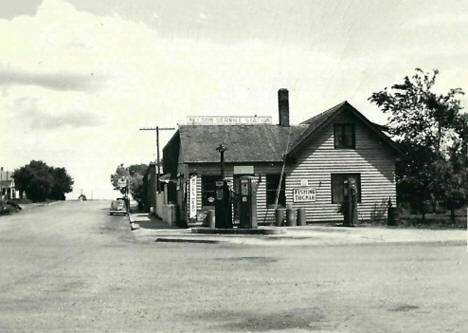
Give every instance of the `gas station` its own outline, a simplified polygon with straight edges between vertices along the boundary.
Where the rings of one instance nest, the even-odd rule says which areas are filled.
[[[155,206],[154,213],[161,217],[169,215],[172,223],[182,226],[202,227],[221,230],[254,230],[261,226],[302,226],[315,223],[324,223],[333,225],[354,226],[378,216],[385,220],[390,217],[389,208],[396,207],[395,160],[400,154],[398,147],[377,127],[346,101],[296,125],[290,125],[288,91],[282,88],[278,92],[278,124],[274,124],[270,116],[200,116],[188,117],[187,124],[181,125],[163,149],[162,165],[164,173],[160,178],[164,181],[156,206],[170,209],[170,215]]]

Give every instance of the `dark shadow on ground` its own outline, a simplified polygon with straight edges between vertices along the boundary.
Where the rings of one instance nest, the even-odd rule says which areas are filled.
[[[192,320],[213,321],[221,322],[216,326],[223,330],[238,331],[263,332],[269,331],[303,329],[310,331],[322,331],[332,328],[326,317],[319,308],[311,308],[309,309],[295,309],[288,311],[277,313],[256,313],[245,311],[215,311],[202,313],[198,312],[194,314]]]
[[[148,214],[136,214],[135,223],[139,225],[141,227],[139,228],[150,229],[179,229],[179,227],[169,225],[161,220],[155,217]],[[148,220],[138,221],[138,217],[148,218]]]

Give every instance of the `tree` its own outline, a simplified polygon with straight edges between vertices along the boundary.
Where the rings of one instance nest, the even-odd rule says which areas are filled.
[[[115,173],[111,175],[111,182],[115,190],[119,190],[123,193],[121,188],[118,185],[118,180],[122,178],[128,180],[130,192],[134,200],[138,202],[140,206],[144,205],[145,198],[145,194],[143,180],[144,175],[149,165],[143,164],[137,164],[126,167],[121,163],[116,169]]]
[[[130,176],[130,191],[134,199],[138,202],[140,206],[143,205],[146,197],[143,181],[144,176],[149,165],[143,164],[136,164],[135,165],[131,165],[128,169]]]
[[[111,182],[113,186],[114,190],[118,190],[122,192],[122,194],[126,193],[122,191],[124,191],[118,184],[119,180],[121,180],[129,178],[129,173],[127,168],[125,168],[123,164],[120,164],[116,169],[115,173],[113,174],[111,174]]]
[[[65,193],[68,193],[72,191],[72,186],[74,182],[70,176],[67,173],[65,168],[51,168],[50,172],[51,172],[53,178],[53,182],[50,194],[49,193],[49,198],[55,200],[65,200]]]
[[[437,174],[441,181],[439,183],[439,195],[437,196],[442,204],[450,211],[451,222],[455,224],[455,210],[462,207],[466,204],[468,196],[468,187],[466,183],[467,178],[465,168],[466,164],[466,160],[461,159],[462,156],[458,156],[457,160],[451,160],[447,162],[443,161],[437,161],[435,164],[435,168],[434,172]]]
[[[372,94],[369,100],[374,103],[385,113],[389,115],[387,126],[391,135],[402,146],[403,156],[397,161],[396,170],[397,187],[400,200],[408,202],[423,214],[423,220],[428,203],[442,202],[448,208],[452,210],[466,203],[466,182],[461,184],[462,190],[458,191],[450,188],[459,184],[460,179],[465,179],[464,168],[460,168],[460,163],[466,166],[466,149],[468,129],[468,116],[459,112],[462,108],[458,96],[464,94],[460,88],[451,89],[445,94],[436,94],[432,90],[439,72],[435,70],[431,73],[427,73],[417,68],[413,76],[404,78],[403,83],[397,84],[378,92]]]
[[[30,163],[14,171],[13,177],[18,190],[25,192],[28,198],[35,202],[44,201],[48,199],[59,200],[63,200],[66,198],[64,194],[72,191],[73,180],[66,172],[65,168],[57,168],[51,167],[42,161],[38,161],[32,160]]]

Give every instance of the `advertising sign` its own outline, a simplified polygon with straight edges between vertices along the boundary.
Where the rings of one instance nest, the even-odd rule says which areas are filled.
[[[272,117],[268,116],[187,116],[187,124],[190,125],[238,125],[240,124],[245,125],[268,124],[272,124]]]
[[[236,174],[254,174],[254,166],[252,165],[238,166],[240,165],[234,165],[234,169],[233,173]]]
[[[193,174],[190,178],[189,185],[189,218],[196,218],[197,214],[197,176]]]
[[[297,188],[293,189],[293,201],[296,202],[306,202],[315,201],[316,199],[316,192],[315,188],[309,187],[303,187],[301,188]]]

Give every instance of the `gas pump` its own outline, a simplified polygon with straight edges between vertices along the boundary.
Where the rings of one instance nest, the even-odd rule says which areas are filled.
[[[232,228],[232,217],[231,196],[229,188],[227,183],[225,179],[220,179],[215,182],[216,187],[215,214],[215,228]]]
[[[239,216],[240,220],[239,228],[257,228],[257,220],[256,197],[256,187],[257,181],[255,177],[249,176],[242,176],[240,180],[240,198],[239,202],[240,208],[240,212]]]
[[[357,206],[358,196],[358,191],[356,181],[355,179],[350,178],[344,181],[344,201],[345,205],[344,214],[344,226],[348,226],[351,227],[357,224],[358,218]]]

